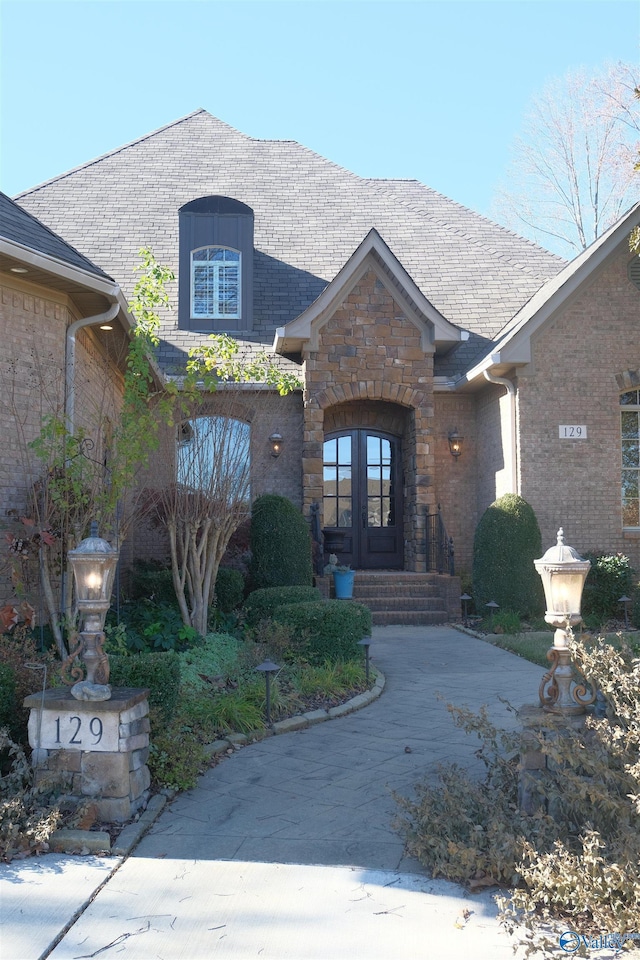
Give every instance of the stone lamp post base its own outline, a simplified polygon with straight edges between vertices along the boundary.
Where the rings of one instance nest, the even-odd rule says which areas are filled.
[[[96,805],[99,820],[107,822],[122,822],[127,820],[147,801],[151,777],[147,765],[149,746],[148,690],[132,688],[112,688],[110,700],[77,700],[68,689],[53,689],[28,696],[23,703],[30,711],[28,730],[36,783],[54,772],[67,774],[70,784],[69,798],[75,800],[91,799]]]

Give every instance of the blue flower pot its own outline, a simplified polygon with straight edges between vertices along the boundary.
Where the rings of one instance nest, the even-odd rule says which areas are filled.
[[[334,579],[335,597],[339,599],[349,599],[353,597],[353,588],[355,571],[349,570],[344,572],[334,571],[333,575]]]

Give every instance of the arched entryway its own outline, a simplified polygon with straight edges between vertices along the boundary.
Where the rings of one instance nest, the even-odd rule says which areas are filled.
[[[397,436],[367,428],[352,428],[326,434],[323,446],[323,507],[325,552],[337,554],[340,562],[361,569],[401,569],[403,565],[403,497],[401,440]]]

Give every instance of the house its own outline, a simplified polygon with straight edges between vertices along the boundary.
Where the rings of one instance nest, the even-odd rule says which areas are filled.
[[[284,492],[310,517],[317,510],[326,549],[358,569],[421,572],[431,567],[429,529],[438,515],[455,546],[456,571],[470,571],[474,529],[485,507],[505,492],[519,493],[535,508],[545,545],[553,543],[560,524],[573,547],[626,552],[640,570],[640,347],[637,334],[640,311],[640,261],[628,251],[628,234],[640,221],[640,203],[571,264],[414,181],[363,179],[296,143],[253,139],[201,110],[22,194],[17,203],[90,257],[130,295],[139,248],[146,246],[179,277],[163,320],[158,360],[166,376],[178,372],[189,350],[215,331],[231,333],[247,355],[265,346],[284,368],[299,371],[305,387],[262,416],[264,391],[248,390],[239,417],[248,427],[257,482],[254,492]],[[271,457],[269,436],[282,435],[282,456]]]
[[[0,193],[0,328],[2,332],[2,352],[0,360],[0,408],[4,439],[0,450],[0,498],[3,527],[20,541],[27,540],[31,529],[20,522],[21,517],[33,518],[32,509],[45,511],[45,505],[33,502],[34,487],[46,469],[30,445],[40,436],[44,423],[55,417],[71,426],[86,439],[77,452],[98,462],[98,469],[102,471],[110,427],[116,420],[122,397],[124,363],[132,322],[121,288],[103,270],[5,195]],[[5,569],[2,582],[2,599],[12,599],[13,587]],[[100,410],[100,430],[95,433],[95,411]]]

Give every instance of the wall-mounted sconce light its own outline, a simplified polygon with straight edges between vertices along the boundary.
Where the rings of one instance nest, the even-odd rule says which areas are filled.
[[[275,458],[279,457],[282,451],[283,443],[283,439],[282,435],[278,432],[274,432],[269,438],[272,450],[271,455]]]
[[[464,439],[464,437],[458,434],[457,430],[454,430],[449,433],[448,438],[449,447],[451,455],[456,459],[461,455]]]

